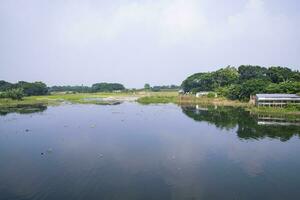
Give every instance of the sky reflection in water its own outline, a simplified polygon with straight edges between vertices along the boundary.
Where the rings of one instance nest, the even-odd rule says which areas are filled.
[[[167,199],[295,199],[299,196],[300,176],[298,172],[300,165],[300,154],[299,126],[295,125],[258,125],[258,116],[251,116],[246,112],[240,109],[222,108],[179,107],[174,105],[156,105],[144,106],[133,103],[125,103],[115,106],[79,105],[69,105],[54,107],[49,107],[42,112],[26,114],[10,113],[0,117],[0,187],[1,199]]]

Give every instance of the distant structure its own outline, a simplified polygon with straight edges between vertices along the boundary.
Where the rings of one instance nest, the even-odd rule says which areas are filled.
[[[256,106],[260,106],[279,107],[283,107],[290,103],[293,104],[300,104],[300,96],[296,94],[256,94],[255,99],[255,104]]]
[[[184,94],[184,90],[182,89],[181,89],[177,92],[180,94]]]
[[[203,92],[198,92],[196,93],[196,97],[199,97],[208,95],[210,93],[207,91],[201,91]]]
[[[217,93],[213,92],[205,91],[200,91],[202,92],[197,92],[196,94],[196,98],[197,97],[207,96],[210,95],[210,97],[217,97]]]

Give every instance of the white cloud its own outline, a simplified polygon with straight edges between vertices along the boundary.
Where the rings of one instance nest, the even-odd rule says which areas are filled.
[[[79,5],[73,7],[72,17],[63,22],[64,25],[63,30],[66,38],[69,42],[82,44],[86,44],[100,40],[110,40],[122,36],[126,31],[130,31],[136,27],[142,31],[149,32],[161,42],[179,42],[186,39],[201,29],[206,23],[205,17],[201,15],[200,5],[196,1],[192,0],[188,1],[176,0],[177,1],[142,2],[134,2],[121,5],[111,11],[110,15],[106,16],[102,16],[97,9],[86,5],[83,7]]]

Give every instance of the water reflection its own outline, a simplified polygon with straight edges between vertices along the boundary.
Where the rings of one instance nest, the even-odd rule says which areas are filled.
[[[182,110],[184,114],[196,121],[204,121],[212,124],[221,129],[228,129],[228,130],[236,128],[236,132],[238,136],[243,139],[261,139],[266,137],[279,139],[282,141],[287,141],[292,137],[296,135],[300,136],[300,118],[289,119],[282,117],[267,115],[252,115],[247,111],[242,108],[226,107],[201,107],[197,105],[195,106],[182,106]]]
[[[298,173],[300,166],[300,141],[297,137],[283,143],[277,140],[240,140],[235,134],[239,127],[252,128],[252,123],[257,126],[264,127],[257,124],[257,120],[242,110],[231,110],[227,108],[205,108],[187,107],[182,109],[199,121],[186,117],[177,105],[154,105],[144,106],[133,103],[124,103],[116,106],[82,105],[78,104],[49,107],[43,114],[23,115],[16,114],[0,117],[0,199],[14,199],[18,200],[29,199],[51,200],[56,199],[83,199],[148,200],[219,199],[297,199],[300,194],[299,188],[300,180]],[[240,120],[238,116],[247,118]],[[250,125],[244,125],[249,120]],[[216,115],[211,115],[212,110]]]
[[[47,106],[40,104],[36,105],[21,105],[6,107],[0,107],[0,115],[2,115],[4,116],[10,113],[28,114],[39,112],[44,112],[47,108]]]

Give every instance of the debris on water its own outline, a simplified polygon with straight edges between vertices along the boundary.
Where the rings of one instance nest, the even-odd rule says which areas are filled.
[[[42,155],[44,155],[43,151],[41,154]]]
[[[26,129],[25,132],[29,132],[29,129]]]
[[[52,148],[48,148],[47,153],[52,153],[53,149],[52,151]]]
[[[103,156],[103,154],[99,154],[99,157],[102,158]]]
[[[64,125],[64,127],[68,127],[68,125]]]
[[[91,128],[95,128],[95,125],[91,125]]]

